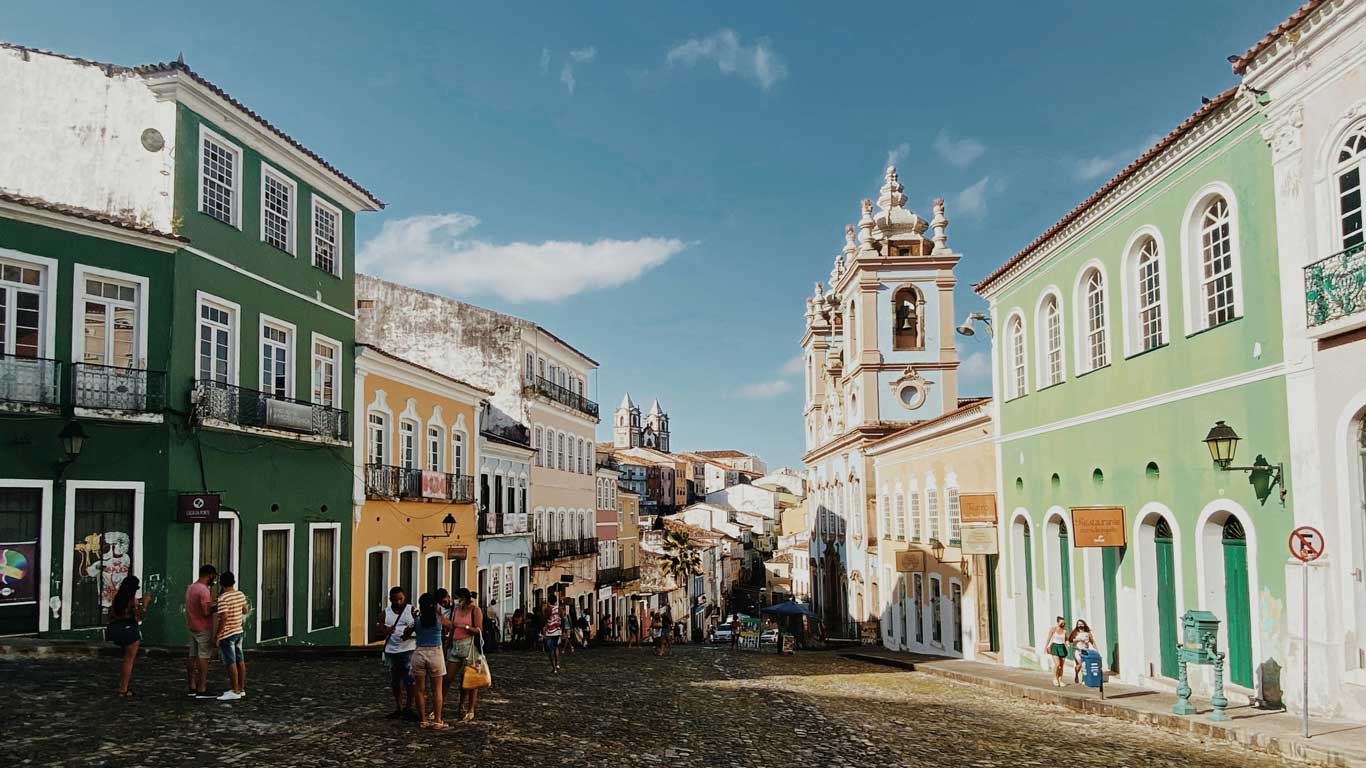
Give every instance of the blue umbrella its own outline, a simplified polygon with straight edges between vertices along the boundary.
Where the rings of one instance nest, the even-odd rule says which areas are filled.
[[[779,616],[806,616],[815,618],[815,614],[809,609],[793,600],[784,602],[761,609],[763,614]]]

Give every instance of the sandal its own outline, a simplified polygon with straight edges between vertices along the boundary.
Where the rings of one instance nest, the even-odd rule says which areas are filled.
[[[134,698],[135,696],[134,692],[130,689],[122,692],[116,692],[116,697],[127,698]]]
[[[446,722],[442,721],[433,721],[429,725],[423,724],[430,729],[435,730],[444,730],[450,727]]]

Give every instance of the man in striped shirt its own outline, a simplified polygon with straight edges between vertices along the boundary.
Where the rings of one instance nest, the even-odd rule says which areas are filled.
[[[219,701],[235,701],[245,697],[245,668],[242,645],[244,619],[249,610],[248,602],[244,594],[235,587],[235,575],[231,572],[223,572],[219,578],[222,590],[218,598],[214,620],[215,626],[214,637],[219,646],[224,665],[229,669],[231,688],[219,697]]]

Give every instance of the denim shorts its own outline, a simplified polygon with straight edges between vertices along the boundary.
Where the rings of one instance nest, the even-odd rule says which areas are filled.
[[[552,653],[556,651],[561,640],[561,635],[549,635],[544,638],[544,648],[547,653]]]
[[[243,663],[244,659],[242,647],[243,634],[241,632],[222,638],[219,642],[219,648],[224,664],[229,666],[234,664]]]
[[[411,669],[414,651],[409,651],[394,653],[385,651],[384,655],[389,667],[389,679],[391,688],[397,689],[412,684],[413,680]]]

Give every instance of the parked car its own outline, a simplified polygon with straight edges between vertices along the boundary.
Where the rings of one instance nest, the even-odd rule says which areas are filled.
[[[778,643],[779,630],[775,628],[763,632],[760,637],[760,644],[775,645]]]
[[[733,628],[729,625],[719,625],[712,630],[708,641],[712,643],[729,643],[733,641],[734,637]]]

